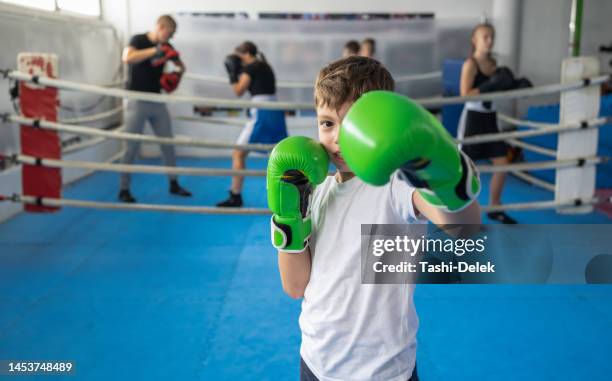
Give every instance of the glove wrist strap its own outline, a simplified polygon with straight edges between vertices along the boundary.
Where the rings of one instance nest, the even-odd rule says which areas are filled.
[[[311,220],[309,215],[305,218],[297,217],[284,217],[277,215],[273,215],[271,219],[271,235],[272,245],[277,249],[289,253],[302,253],[309,245],[309,241],[311,233]]]

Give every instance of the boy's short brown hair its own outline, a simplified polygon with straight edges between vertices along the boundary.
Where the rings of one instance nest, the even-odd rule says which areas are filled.
[[[176,30],[177,24],[175,19],[171,16],[167,14],[165,14],[160,16],[157,20],[157,24],[161,24],[165,25],[169,27],[173,30]]]
[[[359,52],[360,47],[359,42],[358,42],[355,40],[350,40],[345,43],[344,48],[345,49],[352,54],[358,54]]]
[[[314,95],[315,103],[316,107],[327,107],[337,110],[347,102],[355,102],[360,96],[369,91],[376,90],[383,90],[394,91],[394,81],[388,70],[378,61],[372,58],[357,56],[351,56],[333,62],[321,69],[319,73],[315,84]]]

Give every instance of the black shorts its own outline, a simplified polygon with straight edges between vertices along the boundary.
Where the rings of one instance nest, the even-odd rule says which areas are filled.
[[[302,358],[300,356],[300,381],[319,381],[318,379],[312,372],[308,367]],[[414,367],[413,372],[411,376],[407,381],[419,381],[418,372],[417,374],[416,362]]]
[[[493,112],[480,112],[467,109],[465,119],[465,131],[464,136],[465,138],[476,135],[499,133],[497,122],[497,113]],[[505,142],[500,141],[486,143],[463,145],[462,149],[473,161],[494,158],[506,156],[508,151],[509,147]]]

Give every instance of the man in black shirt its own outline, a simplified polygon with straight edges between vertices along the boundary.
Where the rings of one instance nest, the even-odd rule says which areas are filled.
[[[129,44],[124,50],[122,60],[129,65],[128,90],[157,93],[161,92],[162,87],[168,92],[173,91],[178,85],[180,74],[185,71],[185,67],[179,56],[178,52],[168,43],[176,31],[176,22],[170,15],[164,15],[159,17],[153,30],[146,33],[133,36]],[[126,132],[141,134],[148,120],[155,134],[161,137],[172,137],[171,121],[167,108],[164,104],[145,101],[128,101],[126,120]],[[129,189],[130,183],[130,173],[121,173],[119,200],[123,202],[136,202]],[[160,145],[164,161],[166,166],[176,166],[176,158],[174,147],[170,145]],[[128,142],[123,164],[131,164],[135,161],[140,143],[136,142]],[[181,196],[191,196],[191,193],[180,186],[175,175],[170,175],[170,193]],[[167,61],[172,61],[178,70],[173,73],[164,73],[164,66]]]

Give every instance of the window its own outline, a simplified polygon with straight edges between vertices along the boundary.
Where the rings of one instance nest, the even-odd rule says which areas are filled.
[[[39,9],[50,11],[64,11],[81,15],[98,17],[101,15],[100,0],[0,0],[0,2],[4,2]]]
[[[55,0],[3,0],[3,2],[15,4],[28,7],[52,11],[56,9],[55,6]]]
[[[57,0],[57,8],[60,10],[82,14],[90,16],[100,16],[100,0]]]

